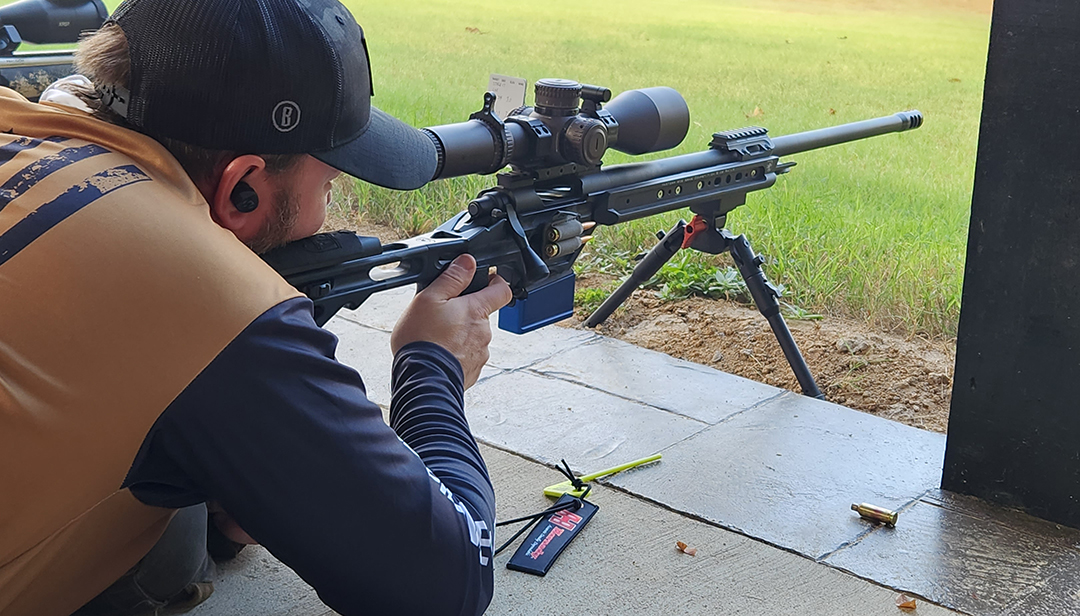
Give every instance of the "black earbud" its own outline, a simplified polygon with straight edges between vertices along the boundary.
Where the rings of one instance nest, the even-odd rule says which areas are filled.
[[[239,181],[230,194],[230,199],[235,208],[240,212],[247,213],[254,211],[258,207],[259,201],[258,194],[250,185],[243,181]]]

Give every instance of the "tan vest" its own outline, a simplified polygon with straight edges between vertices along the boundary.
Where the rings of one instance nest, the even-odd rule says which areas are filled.
[[[0,87],[0,616],[66,616],[100,592],[136,563],[158,539],[173,511],[145,506],[120,486],[147,432],[163,410],[235,336],[267,309],[298,294],[259,258],[211,220],[207,204],[177,162],[154,140],[65,108],[30,103]]]

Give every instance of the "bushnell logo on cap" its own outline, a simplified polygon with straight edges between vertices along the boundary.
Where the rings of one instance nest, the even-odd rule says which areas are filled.
[[[298,105],[292,101],[281,101],[275,107],[272,116],[274,127],[279,131],[284,133],[292,130],[299,124],[301,111]]]

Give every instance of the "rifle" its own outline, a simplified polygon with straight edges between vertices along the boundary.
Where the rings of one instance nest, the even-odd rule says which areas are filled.
[[[97,30],[108,16],[108,11],[101,0],[21,0],[0,8],[0,86],[12,88],[30,100],[35,100],[49,84],[72,73],[73,54],[71,50],[21,52],[17,51],[24,41],[41,44],[74,43],[81,32]]]
[[[680,248],[731,254],[760,312],[766,317],[805,395],[823,398],[780,313],[779,293],[760,269],[765,260],[754,252],[747,239],[724,230],[727,212],[745,203],[747,193],[770,187],[796,163],[780,161],[780,157],[891,132],[919,128],[923,116],[914,111],[771,139],[760,126],[716,133],[706,151],[647,162],[602,167],[603,154],[610,148],[634,155],[667,150],[681,143],[689,129],[689,109],[676,90],[661,87],[627,91],[612,100],[610,89],[560,79],[544,79],[535,84],[535,106],[513,110],[504,121],[493,112],[495,94],[486,93],[483,108],[464,122],[421,129],[433,145],[439,163],[432,179],[498,172],[497,185],[481,192],[463,211],[430,233],[385,245],[377,239],[345,231],[317,235],[268,252],[262,257],[290,283],[314,301],[315,320],[321,327],[342,307],[355,309],[374,293],[410,284],[425,287],[457,256],[468,251],[478,262],[477,275],[466,293],[484,287],[492,266],[510,285],[516,300],[500,311],[499,327],[520,334],[569,317],[573,312],[574,262],[598,225],[612,225],[686,207],[695,215],[689,224],[680,220],[636,266],[630,276],[585,323],[591,328],[601,323],[639,286],[649,280]],[[99,28],[108,15],[102,0],[19,0],[0,9],[0,86],[9,86],[34,100],[54,80],[71,73],[71,51],[16,52],[24,39],[38,43],[74,43],[80,32]]]
[[[295,287],[314,301],[316,322],[322,326],[341,308],[355,309],[374,293],[407,285],[428,286],[454,258],[467,251],[478,261],[477,275],[466,293],[486,287],[489,268],[495,268],[513,289],[514,303],[500,310],[499,328],[516,333],[529,332],[572,315],[575,280],[572,265],[597,228],[687,207],[695,216],[658,235],[660,241],[638,264],[627,281],[585,322],[590,328],[599,324],[682,247],[713,254],[730,252],[758,308],[769,322],[805,395],[823,398],[780,313],[779,291],[767,281],[760,267],[765,260],[754,252],[744,235],[734,236],[724,228],[727,213],[745,203],[747,193],[769,188],[796,163],[779,161],[781,157],[882,134],[918,128],[924,119],[917,110],[772,139],[765,128],[753,127],[715,133],[707,150],[650,161],[602,167],[602,157],[609,147],[632,155],[667,150],[681,143],[689,129],[689,111],[683,98],[674,89],[661,87],[627,91],[612,99],[610,89],[559,79],[543,79],[535,84],[535,106],[517,108],[504,121],[493,113],[495,94],[486,92],[483,107],[465,122],[420,129],[434,143],[440,161],[432,179],[498,172],[496,185],[483,191],[462,211],[430,233],[388,244],[347,231],[319,234],[267,252],[262,257]]]

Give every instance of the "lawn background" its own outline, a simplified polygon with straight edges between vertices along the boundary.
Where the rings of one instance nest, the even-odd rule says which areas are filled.
[[[372,62],[377,106],[418,127],[462,121],[479,108],[490,72],[528,78],[562,77],[622,90],[659,85],[673,86],[688,100],[692,121],[689,136],[672,154],[704,150],[713,132],[753,124],[765,126],[775,136],[918,108],[927,117],[923,128],[791,157],[799,165],[768,191],[751,194],[746,205],[729,214],[728,229],[748,236],[757,250],[768,256],[767,275],[785,286],[788,300],[810,311],[861,318],[887,329],[945,337],[956,335],[990,17],[988,0],[907,0],[761,0],[753,3],[724,0],[571,2],[560,0],[515,6],[470,0],[401,0],[395,3],[345,0],[366,31]],[[359,210],[347,214],[414,234],[428,230],[462,208],[471,196],[494,179],[473,177],[433,183],[417,192],[397,193],[355,183]],[[668,227],[684,213],[673,213],[599,231],[583,260],[604,259],[650,247],[654,230]],[[631,158],[615,152],[606,163],[627,162]]]
[[[956,1],[887,3],[865,0],[737,2],[718,0],[661,3],[637,0],[588,4],[556,1],[508,10],[474,0],[408,0],[396,3],[346,1],[366,29],[372,61],[377,105],[418,127],[460,121],[479,108],[490,72],[527,78],[564,77],[621,90],[658,85],[672,86],[686,97],[692,116],[691,132],[674,154],[704,149],[715,131],[759,124],[780,135],[918,108],[927,116],[920,130],[793,156],[799,165],[772,189],[754,195],[728,218],[728,229],[745,234],[768,258],[767,275],[785,286],[791,302],[811,311],[859,317],[889,329],[940,336],[954,336],[958,317],[989,24],[989,3]],[[392,224],[409,233],[424,232],[456,211],[493,177],[434,183],[419,192],[402,194],[358,185],[362,213],[369,221]],[[682,213],[674,213],[629,225],[600,229],[593,254],[634,252],[651,246],[653,230],[669,227]],[[608,164],[631,159],[619,154],[606,157]]]

